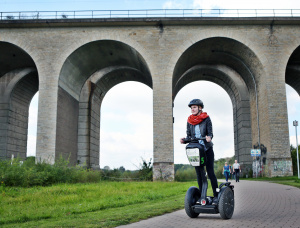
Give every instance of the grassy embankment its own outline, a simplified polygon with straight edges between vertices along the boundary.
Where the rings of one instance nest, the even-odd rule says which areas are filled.
[[[52,166],[45,164],[39,164],[35,165],[34,161],[28,161],[21,165],[17,162],[12,165],[6,162],[1,163],[0,170],[0,176],[1,180],[0,187],[0,227],[7,227],[113,227],[134,222],[151,217],[174,211],[183,208],[185,192],[190,186],[197,185],[196,181],[190,182],[115,182],[101,181],[103,173],[95,172],[78,168],[67,168],[65,161]],[[245,180],[257,180],[268,181],[300,187],[300,183],[297,177],[280,177],[276,178],[250,178]],[[190,174],[195,173],[194,170],[187,170],[182,168],[178,171],[177,169],[176,178],[186,180],[187,178],[194,179]],[[57,182],[64,182],[67,184],[57,184]],[[211,188],[209,188],[209,195],[211,195]],[[84,183],[92,181],[97,183]],[[77,182],[85,182],[81,183],[74,184]],[[39,186],[32,187],[34,184]]]
[[[282,184],[292,186],[299,188],[300,188],[300,179],[299,181],[298,176],[289,176],[287,177],[274,177],[270,178],[266,177],[250,178],[247,179],[243,178],[243,180],[247,180],[262,181],[268,181],[274,183]]]
[[[134,222],[151,217],[163,214],[184,208],[184,197],[187,190],[190,186],[195,186],[197,182],[186,182],[182,183],[176,182],[108,182],[104,181],[99,183],[85,184],[61,184],[45,187],[32,187],[28,188],[16,187],[2,187],[0,193],[0,226],[3,227],[105,227],[113,227]]]

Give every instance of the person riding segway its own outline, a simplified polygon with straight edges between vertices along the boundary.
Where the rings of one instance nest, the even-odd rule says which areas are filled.
[[[180,141],[183,144],[190,143],[186,146],[186,150],[189,161],[195,168],[197,176],[197,180],[199,188],[191,187],[187,191],[185,199],[185,209],[188,216],[192,218],[196,217],[201,213],[220,213],[222,218],[226,219],[231,218],[234,208],[234,202],[233,187],[229,182],[221,184],[218,189],[217,179],[214,173],[214,157],[213,144],[211,140],[213,137],[212,125],[211,120],[207,113],[202,111],[204,107],[203,102],[199,99],[193,99],[188,105],[191,109],[192,115],[188,116],[187,127],[187,138],[181,138]],[[205,167],[211,183],[214,197],[206,196],[208,186],[204,168]]]
[[[217,190],[218,186],[217,179],[214,172],[214,157],[213,144],[211,141],[213,137],[213,133],[212,124],[211,120],[207,113],[202,111],[204,107],[203,102],[199,99],[192,99],[188,105],[191,109],[192,115],[189,116],[187,122],[187,138],[198,138],[205,137],[206,140],[199,140],[199,144],[203,145],[206,153],[206,168],[211,184],[214,196],[213,203],[216,206],[218,202],[218,195]],[[200,166],[195,166],[199,188],[201,191],[202,185],[202,180],[200,172]],[[184,143],[183,138],[179,142]]]

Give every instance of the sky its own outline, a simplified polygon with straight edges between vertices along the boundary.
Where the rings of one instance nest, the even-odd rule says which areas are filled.
[[[17,11],[53,11],[80,10],[125,10],[148,9],[300,9],[300,1],[296,0],[277,1],[271,0],[242,0],[244,1],[236,0],[160,0],[0,0],[0,12]]]
[[[108,166],[113,169],[123,166],[127,169],[135,169],[139,167],[142,158],[149,161],[152,157],[153,145],[153,127],[152,90],[143,84],[135,82],[126,82],[113,87],[104,98],[101,111],[100,167]],[[76,0],[0,0],[0,12],[31,11],[62,11],[85,10],[126,10],[149,9],[300,9],[300,1],[293,0],[280,1],[258,0],[244,1],[228,0],[158,0]],[[199,98],[203,100],[205,107],[204,111],[208,113],[212,119],[214,131],[214,144],[215,158],[229,157],[234,155],[233,126],[232,104],[228,95],[221,87],[210,82],[202,81],[192,83],[184,87],[177,95],[174,104],[174,158],[175,164],[183,163],[187,165],[188,161],[185,156],[185,146],[179,143],[179,138],[185,136],[186,120],[190,112],[187,105],[193,98]],[[292,121],[300,118],[300,97],[291,87],[286,86],[290,136],[290,144],[296,145],[295,129],[292,125]],[[35,148],[38,94],[33,99],[30,108],[28,139],[28,156],[35,155]],[[117,127],[112,128],[110,122],[118,118]],[[213,94],[208,91],[214,90]],[[189,91],[197,91],[192,93]]]

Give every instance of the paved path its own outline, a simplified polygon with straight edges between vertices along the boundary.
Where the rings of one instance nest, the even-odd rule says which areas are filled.
[[[223,227],[239,227],[246,228],[251,227],[255,228],[268,227],[274,228],[281,227],[288,228],[290,227],[295,228],[300,227],[300,189],[294,187],[266,182],[252,181],[246,181],[242,180],[236,184],[233,180],[233,184],[235,187],[235,210],[232,218],[228,220],[223,220],[219,214],[209,215],[211,214],[200,214],[198,218],[192,219],[187,216],[184,209],[182,210],[156,217],[145,220],[125,226],[120,226],[123,228],[135,228],[140,227],[144,228],[153,227],[158,228],[187,227],[192,228],[203,227],[207,228],[212,227],[216,228]]]

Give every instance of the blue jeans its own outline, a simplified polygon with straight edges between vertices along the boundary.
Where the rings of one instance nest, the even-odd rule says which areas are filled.
[[[225,179],[226,177],[226,182],[228,182],[229,174],[231,173],[224,171]]]

